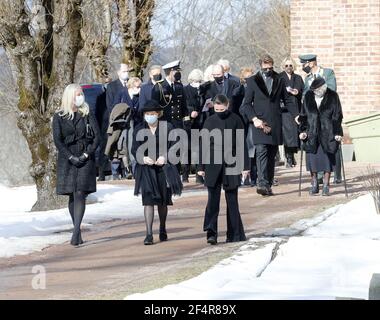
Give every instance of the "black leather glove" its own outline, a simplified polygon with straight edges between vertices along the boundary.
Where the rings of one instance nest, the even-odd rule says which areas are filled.
[[[84,161],[83,163],[79,158],[80,157],[72,156],[69,159],[69,160],[72,164],[78,168],[82,167],[84,165]]]
[[[86,163],[88,161],[89,157],[87,154],[83,154],[79,157],[79,161],[83,162],[81,163]]]

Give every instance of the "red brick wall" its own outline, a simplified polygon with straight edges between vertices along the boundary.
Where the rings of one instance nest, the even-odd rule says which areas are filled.
[[[318,63],[322,66],[334,69],[337,78],[338,92],[340,96],[346,119],[356,115],[363,115],[380,111],[380,0],[291,0],[291,48],[293,58],[299,62],[298,55],[303,54],[314,53],[318,55]]]

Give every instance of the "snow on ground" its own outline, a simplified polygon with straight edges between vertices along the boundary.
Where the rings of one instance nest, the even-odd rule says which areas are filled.
[[[376,214],[375,207],[371,197],[367,195],[343,205],[330,209],[313,219],[299,221],[287,229],[279,229],[265,235],[265,238],[253,238],[232,257],[223,261],[199,276],[186,281],[142,294],[131,295],[126,298],[132,300],[146,299],[159,300],[205,299],[209,300],[218,299],[222,300],[237,299],[324,299],[347,298],[368,299],[371,278],[376,273],[380,274],[380,216]]]
[[[10,257],[16,255],[20,255],[27,254],[33,251],[39,251],[51,245],[56,244],[63,243],[70,240],[72,228],[71,218],[67,209],[63,209],[44,212],[29,212],[37,198],[36,190],[35,186],[30,186],[14,188],[5,187],[0,185],[0,257]],[[98,203],[87,206],[83,227],[90,228],[92,224],[119,218],[134,218],[143,216],[143,210],[141,204],[141,199],[134,196],[132,187],[119,186],[98,185],[98,192],[88,197],[93,200],[97,200]]]
[[[10,257],[16,255],[23,255],[28,254],[34,251],[39,251],[51,245],[63,243],[70,240],[71,236],[72,226],[71,218],[67,209],[63,209],[43,212],[30,212],[31,209],[37,198],[36,186],[26,186],[14,188],[10,188],[0,185],[0,257]],[[134,197],[134,187],[127,186],[97,185],[98,192],[89,196],[89,200],[96,203],[87,205],[83,223],[83,227],[87,229],[92,228],[94,224],[115,219],[120,219],[143,218],[143,209],[140,197]],[[184,193],[181,197],[191,197],[204,193],[204,191],[197,191]]]

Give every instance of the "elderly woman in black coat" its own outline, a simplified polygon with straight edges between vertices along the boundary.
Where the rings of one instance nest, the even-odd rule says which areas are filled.
[[[247,151],[244,143],[239,143],[239,132],[241,141],[244,141],[245,134],[244,125],[240,117],[228,109],[229,105],[229,99],[224,95],[218,95],[214,98],[213,107],[215,114],[209,117],[205,122],[204,127],[210,134],[214,133],[219,133],[219,138],[210,139],[210,144],[207,149],[204,145],[205,141],[202,141],[199,170],[198,174],[205,177],[205,184],[208,189],[208,201],[205,213],[204,225],[204,229],[207,233],[207,242],[212,245],[217,244],[217,239],[218,233],[217,222],[220,209],[220,199],[222,186],[224,188],[227,207],[227,242],[232,242],[245,241],[246,238],[239,210],[238,197],[238,189],[241,183],[241,179],[240,172],[245,175],[249,174],[249,164]],[[232,141],[227,141],[225,135],[232,134]],[[235,163],[232,159],[228,158],[236,155]],[[219,155],[219,159],[215,157]]]
[[[69,195],[69,202],[68,207],[74,227],[71,243],[74,247],[83,243],[81,235],[81,224],[85,212],[86,198],[88,194],[96,192],[96,175],[95,152],[99,144],[99,130],[97,122],[95,118],[90,112],[88,104],[85,101],[83,92],[80,86],[76,84],[70,84],[65,90],[62,98],[61,109],[53,116],[53,136],[55,144],[58,150],[57,175],[57,195]]]
[[[322,196],[329,196],[330,175],[335,165],[335,154],[338,152],[339,144],[342,140],[343,133],[342,124],[343,117],[341,105],[339,97],[337,93],[329,89],[323,78],[317,78],[312,84],[309,91],[306,93],[300,118],[301,124],[300,128],[301,130],[300,139],[304,141],[304,147],[307,154],[307,170],[310,171],[312,179],[312,186],[310,190],[310,195],[315,195],[319,193],[319,185],[317,177],[317,172],[324,172],[323,189]]]
[[[155,100],[148,100],[142,110],[144,121],[136,126],[133,133],[132,154],[137,162],[134,174],[135,176],[135,196],[142,194],[142,203],[144,207],[144,213],[146,225],[146,237],[144,241],[144,245],[153,245],[154,242],[153,235],[154,207],[157,205],[160,222],[159,237],[160,241],[167,241],[166,221],[168,212],[168,206],[173,205],[172,199],[172,195],[180,195],[183,187],[179,173],[176,166],[171,164],[170,149],[175,143],[169,141],[169,135],[173,127],[170,123],[159,119],[163,114],[161,106]]]

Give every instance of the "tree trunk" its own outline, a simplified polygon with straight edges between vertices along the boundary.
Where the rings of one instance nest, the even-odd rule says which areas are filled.
[[[74,70],[77,54],[82,46],[80,31],[82,18],[79,12],[81,0],[65,0],[43,1],[46,11],[53,14],[46,16],[47,28],[46,33],[39,33],[37,29],[33,35],[29,28],[30,19],[26,11],[24,0],[13,1],[5,0],[0,10],[0,21],[6,21],[6,23],[0,22],[0,34],[11,64],[16,74],[19,97],[18,110],[18,126],[26,140],[32,155],[32,162],[30,166],[30,173],[34,180],[37,188],[37,201],[31,210],[47,210],[62,207],[63,203],[62,197],[56,196],[56,149],[52,139],[51,120],[53,115],[59,108],[64,88],[74,81]]]
[[[150,24],[155,6],[155,0],[118,0],[119,16],[120,23],[123,41],[123,49],[124,53],[123,58],[123,63],[125,63],[132,67],[131,75],[142,78],[144,69],[147,67],[152,51],[152,37],[150,33]]]

